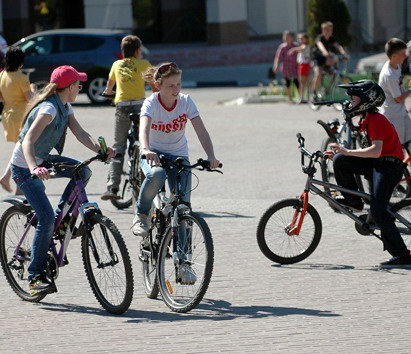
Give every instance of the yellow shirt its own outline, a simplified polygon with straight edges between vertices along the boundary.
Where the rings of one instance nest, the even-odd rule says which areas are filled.
[[[116,93],[114,103],[144,99],[145,97],[145,82],[141,75],[151,64],[146,60],[133,57],[119,60],[113,63],[108,79],[116,81]]]
[[[19,134],[27,103],[24,93],[30,90],[30,85],[28,77],[19,70],[14,72],[10,72],[4,71],[0,73],[0,91],[3,97],[4,107],[2,117],[2,121],[6,140],[16,142]]]

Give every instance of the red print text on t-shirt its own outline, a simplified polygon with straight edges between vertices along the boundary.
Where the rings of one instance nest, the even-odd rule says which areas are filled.
[[[184,114],[180,116],[178,117],[180,118],[173,119],[171,123],[164,124],[164,123],[160,121],[155,123],[152,123],[151,128],[151,129],[159,131],[161,131],[168,134],[168,133],[175,132],[179,130],[184,130],[185,126],[187,122],[187,116],[188,115]]]

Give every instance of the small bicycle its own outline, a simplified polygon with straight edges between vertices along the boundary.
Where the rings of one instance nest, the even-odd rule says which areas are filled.
[[[340,111],[342,110],[342,106],[341,102],[345,99],[346,95],[346,91],[337,86],[338,85],[354,81],[347,73],[347,62],[345,59],[342,71],[339,67],[321,67],[321,81],[317,90],[316,93],[310,88],[309,93],[309,100],[308,104],[311,109],[317,111],[322,107],[318,103],[330,101],[335,101],[328,106],[333,106],[336,110]]]
[[[73,169],[73,178],[75,184],[68,199],[55,218],[54,233],[48,254],[47,267],[47,277],[53,282],[58,278],[59,268],[69,264],[66,253],[71,240],[77,238],[81,238],[81,248],[84,267],[91,288],[97,300],[110,314],[122,314],[128,309],[132,301],[134,285],[131,261],[127,248],[122,236],[113,222],[103,215],[97,204],[89,202],[85,189],[84,183],[78,173],[92,162],[97,160],[106,162],[106,155],[102,152],[93,157],[76,165],[54,164],[48,171],[52,174],[65,169]],[[6,279],[15,293],[24,300],[32,302],[40,302],[47,294],[30,295],[27,268],[30,260],[34,234],[37,223],[37,217],[32,208],[24,198],[12,197],[2,201],[13,204],[3,214],[0,220],[0,260]],[[77,225],[79,215],[81,220]]]
[[[301,134],[297,134],[301,156],[302,172],[308,175],[303,194],[299,197],[280,201],[268,208],[259,221],[256,235],[259,248],[266,257],[272,261],[282,264],[290,264],[299,262],[307,258],[315,250],[319,243],[322,235],[322,224],[320,216],[317,211],[309,202],[309,192],[316,194],[327,201],[333,208],[352,219],[355,223],[355,228],[358,233],[365,236],[372,235],[380,239],[379,228],[373,221],[370,212],[357,216],[349,208],[342,205],[328,194],[316,186],[320,186],[358,196],[366,200],[371,200],[370,194],[352,190],[313,178],[316,172],[315,166],[324,157],[321,151],[311,153],[304,146],[304,139]],[[411,246],[411,199],[406,199],[388,207],[388,211],[395,219],[396,225],[408,248]],[[309,157],[309,165],[304,165],[304,156]]]
[[[194,165],[186,165],[183,158],[179,158],[175,161],[160,154],[161,166],[168,171],[172,168],[177,169],[176,189],[166,198],[164,189],[159,191],[154,201],[150,219],[151,223],[148,236],[141,241],[139,258],[142,264],[145,292],[149,298],[156,298],[160,292],[165,303],[172,311],[183,313],[190,311],[201,301],[207,290],[212,276],[214,257],[214,252],[212,236],[206,221],[181,200],[183,191],[180,189],[181,173],[191,173],[192,169],[198,168],[203,171],[223,173],[218,170],[210,170],[209,161],[198,159]],[[196,280],[188,283],[183,282],[180,273],[183,268],[188,266]]]

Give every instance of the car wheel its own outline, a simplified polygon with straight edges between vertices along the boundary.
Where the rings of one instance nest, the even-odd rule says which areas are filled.
[[[102,94],[106,87],[107,81],[107,75],[105,75],[101,73],[102,74],[97,74],[93,76],[89,79],[88,85],[86,91],[86,93],[91,102],[95,104],[101,104],[106,103],[109,101],[107,99],[99,95],[101,95]]]

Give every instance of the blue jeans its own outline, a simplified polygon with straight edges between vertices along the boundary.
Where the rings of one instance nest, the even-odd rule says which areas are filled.
[[[171,168],[167,174],[165,169],[161,167],[151,167],[146,159],[140,159],[140,162],[145,178],[141,187],[137,204],[137,213],[147,215],[151,208],[155,196],[162,187],[168,178],[168,181],[170,190],[173,190],[176,184],[176,168]],[[181,174],[180,189],[183,192],[182,201],[188,204],[190,203],[191,187],[191,171],[185,171]],[[167,157],[176,160],[178,156],[175,156],[167,154],[162,154]],[[186,163],[189,163],[188,157],[183,157],[186,161]]]
[[[28,280],[30,281],[34,276],[42,273],[46,270],[47,254],[51,241],[54,229],[55,213],[45,192],[45,184],[39,179],[32,179],[31,174],[29,169],[11,165],[12,173],[12,178],[24,194],[27,200],[34,210],[38,218],[37,226],[34,235],[31,256],[31,261],[28,270]],[[51,162],[60,162],[68,164],[77,164],[77,160],[57,155],[49,155],[48,159],[41,164],[42,167],[49,167]],[[71,190],[74,186],[74,182],[72,179],[66,187],[61,197],[57,211],[58,212],[68,198]],[[90,169],[86,167],[79,174],[86,185],[91,175]],[[67,169],[56,174],[55,178],[72,178],[72,169]]]
[[[369,179],[371,184],[371,198],[370,207],[372,216],[375,222],[380,228],[385,250],[386,250],[393,256],[405,256],[410,254],[395,224],[395,219],[387,213],[387,209],[392,192],[395,187],[399,182],[403,174],[403,169],[395,163],[371,158],[362,158],[337,154],[334,158],[334,169],[336,180],[338,185],[351,189],[358,190],[354,174],[363,175]],[[360,198],[343,192],[344,198],[348,201],[355,203],[361,201]]]

